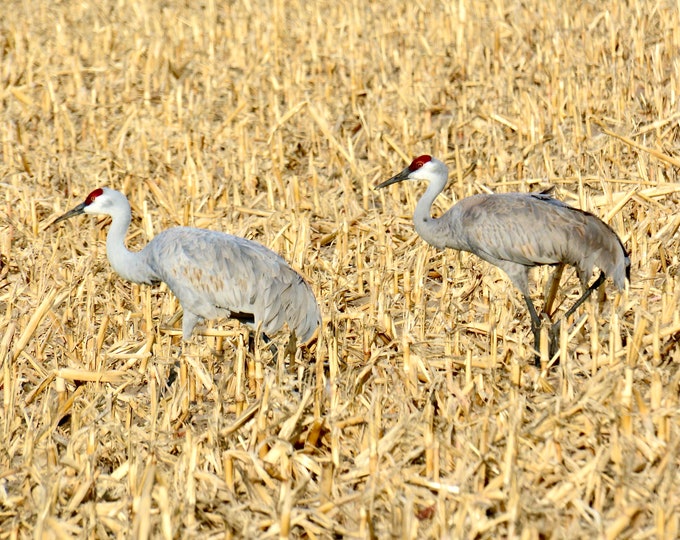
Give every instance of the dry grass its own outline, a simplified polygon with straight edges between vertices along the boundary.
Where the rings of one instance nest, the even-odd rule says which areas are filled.
[[[0,208],[0,538],[79,537],[547,538],[676,538],[680,532],[680,349],[680,183],[680,16],[677,2],[521,2],[282,2],[6,1],[0,19],[0,174],[4,201]],[[436,251],[417,238],[409,216],[423,187],[408,184],[375,193],[371,188],[420,153],[433,153],[451,164],[451,184],[437,204],[440,211],[467,194],[557,186],[558,197],[601,216],[618,231],[631,253],[633,278],[628,291],[619,296],[608,281],[606,301],[587,303],[563,338],[563,362],[548,372],[533,367],[529,326],[521,298],[500,272],[470,255]],[[241,327],[219,320],[185,350],[182,377],[168,392],[162,389],[180,348],[170,329],[179,304],[166,289],[133,286],[113,274],[104,255],[107,222],[86,216],[50,230],[49,222],[100,184],[128,193],[135,213],[128,244],[137,249],[163,228],[186,223],[247,236],[274,248],[308,277],[321,302],[325,320],[319,341],[293,365],[272,362],[268,352],[247,355]],[[536,270],[536,299],[541,297],[549,272]],[[574,299],[577,280],[567,271],[563,293]],[[463,180],[463,171],[474,162],[475,172]]]

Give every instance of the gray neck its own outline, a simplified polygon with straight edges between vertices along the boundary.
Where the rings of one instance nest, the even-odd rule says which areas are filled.
[[[438,248],[442,248],[447,247],[447,230],[445,220],[432,218],[430,213],[432,204],[444,187],[445,182],[441,184],[433,181],[429,184],[425,194],[421,197],[416,206],[413,217],[415,228],[418,234],[428,243]]]
[[[154,279],[146,261],[146,256],[143,250],[139,252],[132,252],[127,249],[125,245],[125,239],[131,220],[129,205],[126,212],[124,208],[111,214],[112,222],[107,237],[106,245],[107,257],[114,271],[124,279],[137,283],[150,283]]]

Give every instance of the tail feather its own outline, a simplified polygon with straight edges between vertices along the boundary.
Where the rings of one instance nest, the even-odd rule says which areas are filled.
[[[278,329],[286,323],[291,331],[295,333],[301,343],[308,342],[321,322],[320,310],[314,294],[309,286],[300,275],[292,270],[283,273],[278,277],[270,292],[269,305],[265,311],[271,315],[271,319],[266,321],[265,330],[269,327]]]
[[[621,240],[614,230],[607,224],[594,215],[590,223],[596,225],[595,240],[600,249],[596,252],[597,256],[592,262],[596,265],[608,276],[612,278],[616,287],[620,290],[625,289],[625,279],[630,280],[630,258]]]

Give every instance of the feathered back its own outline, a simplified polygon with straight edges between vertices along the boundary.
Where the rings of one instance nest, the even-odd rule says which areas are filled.
[[[285,322],[301,342],[308,341],[321,321],[320,310],[312,290],[300,275],[288,265],[282,257],[259,243],[220,232],[184,227],[176,227],[159,233],[143,250],[148,264],[160,281],[164,281],[178,298],[185,312],[202,318],[235,317],[255,329],[261,324],[262,331],[271,335],[280,330]]]
[[[463,199],[438,220],[433,220],[428,226],[440,237],[446,239],[445,246],[472,252],[489,262],[503,269],[522,293],[528,293],[527,270],[533,266],[564,263],[575,267],[582,283],[586,286],[595,265],[612,278],[617,288],[623,289],[630,270],[630,260],[618,236],[608,225],[592,214],[572,207],[546,193],[529,194],[523,193],[507,193],[503,194],[480,194]]]

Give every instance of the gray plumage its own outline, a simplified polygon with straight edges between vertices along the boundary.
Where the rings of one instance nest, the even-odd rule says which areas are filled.
[[[444,163],[426,154],[417,158],[403,171],[377,186],[381,188],[403,180],[421,180],[430,182],[426,192],[418,202],[413,217],[416,230],[425,241],[438,248],[450,248],[470,252],[505,271],[513,283],[522,293],[532,318],[532,328],[537,341],[540,321],[529,295],[528,272],[533,266],[565,264],[575,267],[585,292],[568,313],[570,315],[604,279],[605,275],[610,276],[619,290],[623,290],[630,271],[630,260],[620,239],[610,227],[594,215],[572,207],[554,198],[547,192],[534,193],[479,194],[461,200],[439,218],[431,218],[431,204],[447,184],[448,169]],[[601,271],[600,278],[589,288],[588,281],[596,265]]]
[[[567,264],[575,267],[578,276],[585,289],[595,266],[611,277],[619,290],[624,289],[627,269],[629,265],[628,257],[618,237],[609,226],[591,214],[571,207],[547,194],[507,193],[503,194],[479,194],[463,199],[440,218],[445,239],[438,247],[446,247],[471,252],[505,271],[515,286],[524,294],[528,294],[528,273],[530,268],[540,265]]]
[[[282,257],[259,243],[225,233],[188,227],[176,227],[161,232],[139,252],[130,252],[125,246],[125,238],[131,219],[130,207],[126,197],[120,192],[107,188],[101,188],[92,192],[83,203],[57,219],[55,223],[83,213],[111,215],[112,221],[107,237],[107,256],[113,268],[121,277],[137,283],[152,284],[165,282],[178,299],[183,309],[182,331],[184,340],[189,340],[195,326],[201,319],[234,318],[255,329],[260,325],[262,332],[270,335],[278,331],[286,324],[302,343],[311,338],[321,321],[319,306],[310,287],[298,273],[290,267]]]

